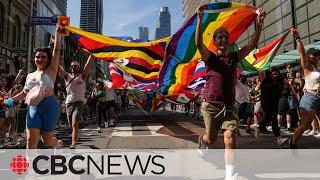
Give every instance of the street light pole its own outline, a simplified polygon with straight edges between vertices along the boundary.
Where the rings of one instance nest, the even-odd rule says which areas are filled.
[[[28,50],[27,66],[27,73],[30,73],[31,71],[31,66],[32,50],[32,26],[30,22],[29,27],[29,35]],[[33,8],[34,0],[31,0],[30,9],[30,16],[33,16]]]

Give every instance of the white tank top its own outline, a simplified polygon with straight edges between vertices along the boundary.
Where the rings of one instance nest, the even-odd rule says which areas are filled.
[[[66,88],[67,95],[66,99],[66,103],[70,103],[78,101],[82,101],[84,104],[86,101],[85,96],[86,86],[85,82],[83,79],[81,74],[79,74]],[[72,75],[68,73],[68,78],[66,84],[68,84],[73,77],[74,76],[70,76]]]
[[[314,91],[319,91],[320,89],[320,72],[315,70],[317,69],[315,68],[313,68],[313,70],[309,75],[305,77],[305,85],[304,89]]]

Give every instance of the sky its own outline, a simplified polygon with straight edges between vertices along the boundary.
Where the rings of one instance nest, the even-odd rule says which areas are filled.
[[[160,7],[164,6],[168,7],[171,17],[171,34],[173,34],[182,26],[183,22],[182,0],[103,0],[103,11],[104,15],[103,20],[103,34],[109,36],[130,36],[134,38],[134,39],[139,38],[139,26],[144,26],[149,27],[149,39],[153,40],[155,36],[155,32],[158,16],[159,18]],[[80,19],[80,10],[81,0],[68,0],[67,15],[70,16],[72,26],[79,27]]]

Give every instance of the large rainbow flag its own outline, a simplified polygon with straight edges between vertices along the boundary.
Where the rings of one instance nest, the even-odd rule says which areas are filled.
[[[161,95],[155,92],[152,93],[140,94],[140,92],[136,91],[137,92],[131,91],[131,94],[129,94],[129,97],[131,97],[137,106],[148,114],[148,113],[152,112],[156,110],[162,105],[164,101],[164,97]]]
[[[87,32],[75,27],[67,26],[66,29],[73,33],[74,38],[76,38],[78,43],[80,47],[85,49],[98,59],[116,63],[119,68],[124,71],[128,73],[139,82],[146,83],[157,82],[158,75],[163,61],[165,52],[165,48],[170,39],[169,37],[155,41],[149,42],[137,43],[124,41],[109,37],[98,34]]]
[[[172,36],[171,40],[166,49],[166,56],[160,72],[158,81],[160,88],[160,93],[167,95],[172,95],[179,94],[189,84],[198,62],[200,55],[195,43],[195,33],[197,22],[197,14],[195,14]],[[211,3],[213,4],[204,5],[205,12],[203,16],[202,28],[203,30],[203,40],[208,49],[212,51],[216,50],[213,39],[213,34],[215,30],[221,27],[228,29],[230,36],[230,43],[234,44],[240,36],[250,25],[255,19],[257,15],[256,12],[257,8],[256,7],[238,3]]]

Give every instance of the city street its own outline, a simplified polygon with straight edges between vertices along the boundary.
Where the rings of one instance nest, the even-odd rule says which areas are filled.
[[[203,120],[193,120],[191,116],[188,117],[182,112],[177,111],[174,115],[169,111],[160,110],[155,112],[152,119],[144,114],[142,111],[136,108],[130,108],[123,117],[119,118],[115,127],[102,128],[100,134],[97,130],[97,124],[91,124],[81,127],[79,143],[77,148],[105,149],[194,149],[198,148],[197,141],[199,134],[203,134],[205,132]],[[263,134],[257,139],[246,133],[244,127],[240,127],[240,132],[241,136],[237,135],[236,138],[236,147],[242,149],[275,149],[279,148],[276,143],[272,133],[268,134]],[[298,148],[320,148],[319,140],[313,137],[302,137]],[[58,138],[63,140],[65,148],[69,147],[71,138],[68,133],[69,133],[68,128],[65,127],[56,129],[56,134]],[[224,148],[222,135],[219,135],[218,141],[216,143],[212,148]],[[286,137],[291,136],[283,131],[283,136]],[[281,148],[287,148],[286,145]]]

